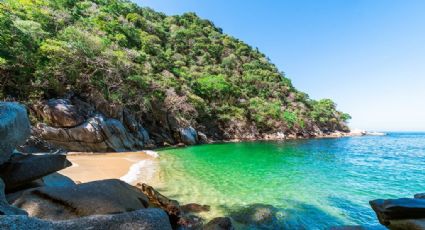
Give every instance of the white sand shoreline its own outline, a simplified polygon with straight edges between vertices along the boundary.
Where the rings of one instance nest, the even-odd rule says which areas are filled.
[[[146,151],[125,152],[113,153],[105,153],[73,152],[67,153],[67,158],[73,165],[58,172],[76,181],[83,183],[98,180],[115,178],[116,179],[120,179],[128,183],[132,184],[149,179],[153,178],[157,170],[158,153],[150,150]]]

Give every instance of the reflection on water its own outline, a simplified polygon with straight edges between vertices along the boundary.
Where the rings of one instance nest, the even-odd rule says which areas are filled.
[[[268,217],[260,222],[239,220],[248,229],[277,229],[281,228],[300,229],[323,229],[330,226],[353,225],[379,226],[374,214],[368,204],[369,200],[380,198],[411,197],[415,193],[424,192],[425,184],[424,177],[425,134],[403,133],[391,133],[386,136],[378,136],[332,139],[321,139],[279,142],[256,142],[204,145],[178,149],[171,149],[160,152],[160,168],[157,180],[152,181],[163,194],[185,203],[197,203],[211,205],[211,211],[203,214],[205,218],[226,215],[236,220],[242,215],[255,217],[256,210]]]

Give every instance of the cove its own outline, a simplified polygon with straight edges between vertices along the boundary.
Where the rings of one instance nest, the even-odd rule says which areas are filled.
[[[380,228],[374,213],[368,204],[369,200],[381,198],[411,197],[414,193],[424,192],[425,184],[424,176],[425,160],[425,133],[390,133],[385,136],[369,136],[326,139],[295,140],[278,142],[270,141],[212,144],[165,150],[159,151],[160,157],[158,175],[154,183],[160,193],[184,203],[199,203],[211,206],[211,211],[201,214],[206,219],[220,215],[232,216],[237,221],[241,229],[324,229],[332,226],[351,225],[361,225],[369,227]],[[259,210],[260,216],[252,211]]]

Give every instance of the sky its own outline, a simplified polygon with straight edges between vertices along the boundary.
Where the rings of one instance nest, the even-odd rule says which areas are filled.
[[[340,110],[348,113],[353,117],[349,124],[352,129],[361,129],[383,131],[425,131],[425,0],[419,0],[256,0],[132,0],[141,5],[171,15],[194,12],[202,18],[210,20],[225,33],[242,40],[251,46],[256,47],[270,58],[273,63],[290,78],[296,88],[309,94],[312,99],[330,98],[336,102]]]

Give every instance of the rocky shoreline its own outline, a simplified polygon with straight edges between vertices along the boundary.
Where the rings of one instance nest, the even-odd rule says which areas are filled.
[[[142,183],[131,185],[119,179],[106,179],[84,182],[75,181],[57,172],[72,165],[65,154],[51,153],[26,153],[14,149],[28,149],[28,139],[30,135],[30,124],[26,109],[17,103],[0,102],[0,229],[110,229],[236,229],[232,218],[226,217],[218,217],[207,222],[196,214],[200,212],[206,212],[210,211],[210,206],[193,203],[180,205],[178,201],[167,198],[157,191],[150,185]],[[380,222],[391,229],[424,229],[425,208],[424,195],[419,193],[412,199],[408,198],[388,200],[375,200],[370,203]],[[100,132],[93,126],[88,126],[87,131],[93,129],[109,138],[99,144],[109,146],[119,146],[126,142],[135,144],[128,139],[115,139],[115,142],[109,142],[116,134],[121,135],[120,131],[107,134]],[[337,132],[328,134],[317,135],[316,138],[330,138],[367,135],[367,132],[354,132],[350,133]],[[303,138],[295,136],[286,136],[279,133],[274,135],[263,136],[262,140],[277,140]],[[73,119],[67,119],[65,123],[70,123]],[[80,153],[70,153],[71,157]],[[247,141],[239,139],[231,141]],[[84,131],[81,135],[88,135]]]
[[[25,145],[21,146],[19,150],[26,152],[52,152],[56,151],[89,152],[113,152],[134,151],[142,149],[152,149],[160,147],[179,146],[219,142],[261,140],[278,140],[335,137],[364,135],[364,133],[350,133],[348,129],[323,131],[317,127],[295,131],[288,129],[277,131],[270,130],[266,133],[261,132],[252,124],[239,124],[231,129],[226,131],[214,129],[206,129],[202,126],[194,126],[181,124],[172,117],[164,117],[160,115],[151,115],[160,119],[160,123],[150,124],[147,120],[142,122],[138,119],[128,110],[121,106],[115,106],[102,101],[95,101],[87,102],[79,97],[71,95],[67,97],[38,101],[28,105],[30,115],[32,123],[31,136]]]
[[[28,154],[17,152],[13,150],[25,142],[30,134],[30,125],[25,108],[17,103],[5,103],[1,102],[0,108],[0,229],[158,229],[233,229],[231,220],[225,217],[221,217],[205,224],[194,213],[208,209],[205,205],[190,204],[181,206],[177,201],[169,199],[147,184],[138,184],[134,186],[117,179],[110,179],[81,183],[76,182],[56,172],[72,165],[63,154]]]

